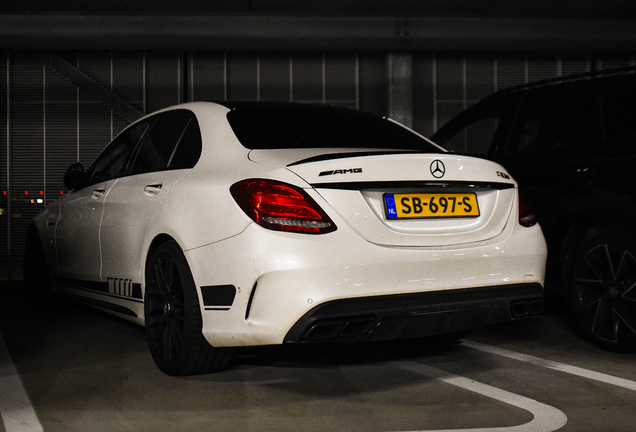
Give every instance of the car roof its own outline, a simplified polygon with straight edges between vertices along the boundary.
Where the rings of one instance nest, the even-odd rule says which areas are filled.
[[[554,88],[558,88],[584,86],[599,86],[614,82],[634,82],[636,79],[636,66],[628,66],[620,68],[599,70],[597,71],[560,76],[532,82],[507,88],[494,93],[481,100],[478,104],[494,99],[499,99],[511,95],[545,90],[549,91]]]
[[[590,72],[561,76],[532,82],[507,88],[493,93],[459,113],[445,124],[432,136],[433,140],[450,128],[452,130],[459,121],[460,125],[466,118],[476,115],[484,109],[492,108],[503,103],[509,102],[523,95],[564,90],[575,91],[586,88],[597,88],[605,86],[624,85],[636,85],[636,66],[628,66],[620,68],[607,69]]]

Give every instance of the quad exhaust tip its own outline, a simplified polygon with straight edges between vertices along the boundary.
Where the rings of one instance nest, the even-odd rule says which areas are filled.
[[[511,304],[510,313],[513,318],[521,318],[529,316],[541,314],[544,309],[544,300],[541,298],[537,298],[533,299],[528,299],[516,301]]]
[[[354,317],[356,318],[326,320],[318,322],[307,329],[302,338],[303,340],[314,341],[332,339],[338,337],[353,337],[360,336],[368,332],[374,323],[374,317]]]

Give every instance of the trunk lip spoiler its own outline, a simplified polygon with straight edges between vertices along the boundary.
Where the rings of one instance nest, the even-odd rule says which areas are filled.
[[[443,153],[422,152],[413,150],[379,150],[377,151],[344,152],[340,153],[331,153],[323,154],[300,160],[286,165],[286,167],[290,167],[307,163],[348,158],[371,156],[389,155],[396,154],[424,154],[428,155],[437,154],[445,154]]]
[[[515,188],[515,183],[493,182],[453,181],[446,181],[442,182],[438,181],[356,181],[352,182],[314,183],[310,185],[315,189],[363,190],[373,189],[378,190],[396,189],[415,188],[419,189],[424,188],[454,188],[484,190],[502,190]]]

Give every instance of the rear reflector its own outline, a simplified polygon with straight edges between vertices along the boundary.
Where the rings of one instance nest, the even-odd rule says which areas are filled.
[[[334,231],[337,229],[334,223],[310,196],[301,188],[277,181],[261,179],[249,179],[231,185],[230,191],[236,202],[247,215],[259,225],[270,230],[315,234],[322,234]]]

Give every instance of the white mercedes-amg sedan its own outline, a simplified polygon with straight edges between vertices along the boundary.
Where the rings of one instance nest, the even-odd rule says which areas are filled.
[[[71,165],[64,178],[70,192],[44,209],[33,221],[28,230],[25,257],[25,285],[43,295],[52,290],[145,326],[150,351],[157,366],[168,375],[184,375],[218,371],[228,366],[235,347],[293,343],[374,341],[448,334],[540,313],[543,307],[543,287],[547,249],[541,229],[519,195],[517,185],[504,168],[490,161],[448,153],[422,136],[387,118],[339,107],[285,103],[217,103],[197,102],[171,107],[141,118],[118,135],[86,171],[80,164]]]

